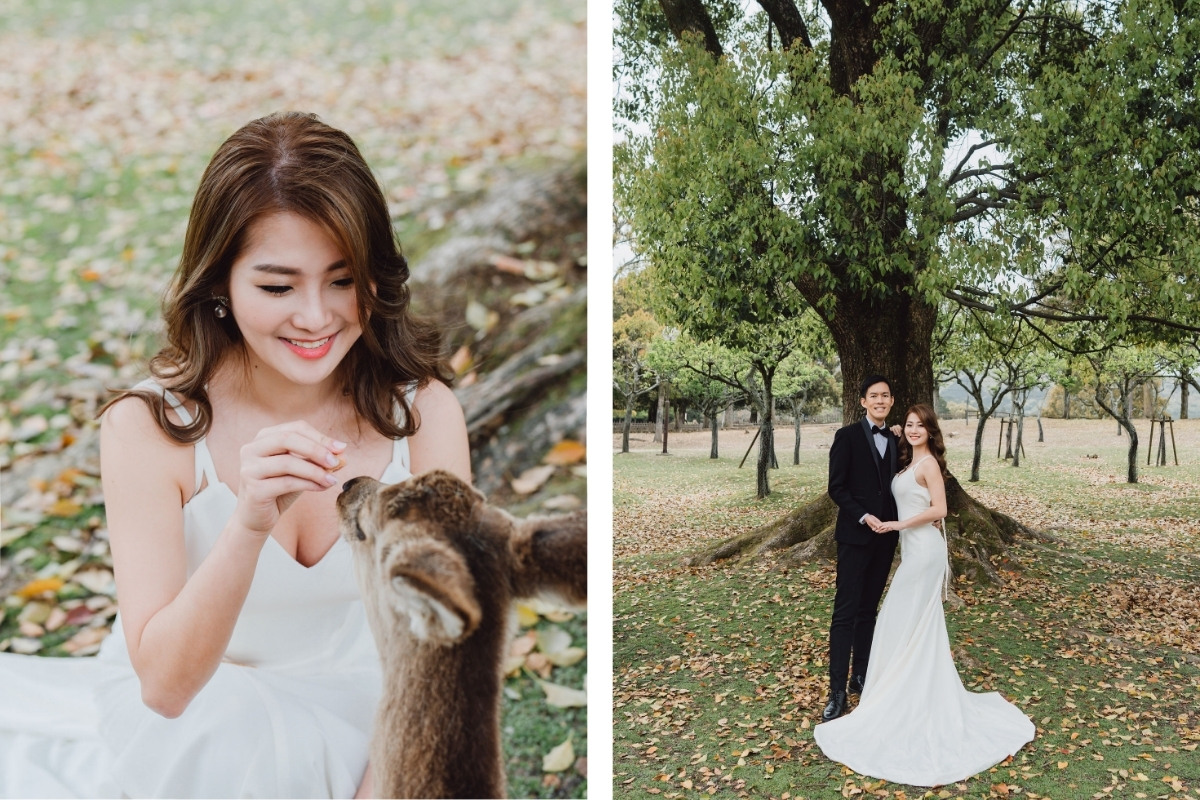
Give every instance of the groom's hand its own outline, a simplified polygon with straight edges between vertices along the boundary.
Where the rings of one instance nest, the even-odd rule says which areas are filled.
[[[880,532],[880,527],[883,523],[878,518],[871,514],[867,514],[862,521],[875,532]]]

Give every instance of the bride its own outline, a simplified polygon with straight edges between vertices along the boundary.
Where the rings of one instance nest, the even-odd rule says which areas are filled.
[[[1034,738],[1035,726],[1023,713],[997,693],[969,693],[963,686],[953,662],[941,603],[951,578],[946,541],[933,523],[946,516],[944,443],[933,408],[917,403],[906,413],[899,464],[905,468],[893,478],[892,488],[901,521],[884,523],[877,531],[900,531],[901,559],[878,615],[862,697],[854,712],[816,727],[813,735],[826,756],[870,777],[918,786],[938,786],[968,778],[1004,760]]]
[[[191,212],[179,269],[164,301],[167,344],[149,364],[153,378],[121,394],[101,412],[101,466],[120,612],[96,659],[47,659],[0,653],[0,797],[343,797],[372,795],[367,742],[381,686],[380,666],[353,574],[351,556],[337,530],[334,487],[364,474],[392,484],[429,469],[444,469],[470,480],[468,441],[462,410],[447,385],[438,330],[408,315],[408,267],[395,242],[384,196],[350,137],[307,114],[281,113],[250,122],[220,146],[202,177]]]

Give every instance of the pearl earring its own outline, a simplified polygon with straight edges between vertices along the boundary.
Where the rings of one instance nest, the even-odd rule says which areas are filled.
[[[227,297],[221,296],[217,296],[214,298],[217,302],[214,312],[216,317],[224,319],[229,313],[228,305],[230,301]]]

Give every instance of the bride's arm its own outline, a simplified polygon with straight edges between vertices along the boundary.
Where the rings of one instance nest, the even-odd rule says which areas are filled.
[[[256,562],[272,526],[246,524],[244,515],[234,514],[195,573],[189,579],[183,529],[182,458],[192,459],[192,448],[183,449],[166,437],[141,401],[130,397],[111,406],[101,420],[101,471],[122,623],[130,659],[140,681],[143,703],[168,719],[179,716],[217,670],[254,577]],[[279,477],[257,481],[256,490],[272,480],[277,486],[311,484],[308,480]],[[246,486],[256,481],[243,473],[239,500],[244,502],[256,493]],[[316,464],[308,464],[318,480],[322,475]],[[303,465],[290,465],[288,469],[304,472]]]
[[[888,522],[884,524],[886,530],[902,530],[916,527],[943,519],[947,514],[947,505],[944,480],[939,467],[935,459],[930,458],[917,466],[915,478],[930,491],[931,506],[921,513],[908,519],[896,522]]]

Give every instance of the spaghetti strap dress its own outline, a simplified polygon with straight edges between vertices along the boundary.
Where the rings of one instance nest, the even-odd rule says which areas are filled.
[[[964,688],[953,661],[942,605],[951,575],[945,536],[931,523],[900,531],[901,559],[879,611],[863,693],[856,709],[847,715],[814,727],[814,738],[826,756],[861,774],[893,782],[925,787],[943,785],[962,780],[990,768],[1016,752],[1035,738],[1034,722],[997,692],[973,693]],[[916,481],[914,469],[921,461],[894,477],[892,487],[900,519],[909,519],[931,507],[931,494]]]
[[[365,772],[371,728],[381,689],[381,667],[358,588],[348,545],[340,536],[325,557],[305,568],[270,537],[264,545],[222,664],[179,717],[170,720],[146,708],[128,653],[119,614],[95,658],[63,659],[0,653],[0,797],[81,797],[352,798]],[[189,578],[208,554],[236,508],[236,494],[218,478],[204,439],[195,444],[196,492],[182,509]],[[396,483],[411,477],[407,439],[397,439],[381,482]],[[180,401],[152,380],[138,385],[163,393],[186,424],[193,418]]]

